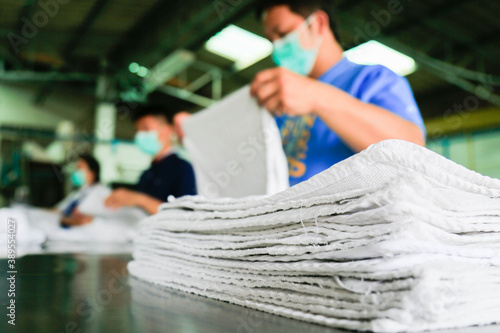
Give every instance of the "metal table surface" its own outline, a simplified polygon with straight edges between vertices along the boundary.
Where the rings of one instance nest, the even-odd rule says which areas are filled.
[[[8,324],[7,312],[9,283],[5,259],[0,260],[0,294],[2,313],[0,320],[0,332],[60,333],[107,332],[174,332],[218,332],[252,333],[257,332],[348,332],[341,330],[328,328],[269,314],[235,305],[168,289],[163,289],[129,277],[125,264],[132,258],[129,254],[100,255],[78,254],[40,254],[25,256],[16,260],[17,271],[15,283],[15,326]],[[486,327],[439,331],[443,333],[500,333],[500,325]]]

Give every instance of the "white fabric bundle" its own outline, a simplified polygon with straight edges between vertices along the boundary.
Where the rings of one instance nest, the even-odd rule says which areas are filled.
[[[257,102],[250,96],[250,88],[246,86],[204,111],[196,114],[186,120],[183,124],[185,135],[183,142],[190,156],[196,176],[198,193],[211,198],[222,197],[230,197],[235,198],[253,195],[275,194],[289,187],[288,167],[285,155],[283,151],[280,134],[276,123],[270,114],[264,109],[258,106]]]
[[[149,215],[143,210],[136,207],[124,207],[117,209],[111,209],[105,206],[105,200],[111,195],[112,191],[110,188],[102,186],[103,187],[96,188],[91,194],[86,196],[84,200],[78,205],[78,209],[81,213],[97,218],[102,218],[106,220],[108,224],[116,224],[126,228],[134,228],[139,221],[147,217]]]
[[[104,202],[111,192],[110,188],[99,186],[93,189],[78,206],[79,212],[93,217],[92,222],[85,225],[66,228],[60,227],[61,213],[28,206],[21,206],[0,209],[0,217],[3,222],[0,226],[0,245],[3,249],[0,253],[0,258],[7,258],[8,233],[7,235],[8,219],[14,219],[17,223],[16,242],[17,256],[42,252],[58,253],[63,252],[108,253],[117,249],[130,254],[132,238],[136,235],[138,222],[148,215],[140,208],[121,208],[117,210],[112,210],[105,207]]]
[[[0,249],[0,258],[8,258],[8,255],[13,253],[9,250],[15,250],[15,256],[20,257],[28,253],[35,253],[41,251],[41,245],[45,240],[45,234],[33,226],[30,222],[26,213],[23,209],[13,208],[0,208]]]
[[[135,241],[134,261],[129,264],[131,275],[165,286],[309,322],[356,330],[382,332],[417,331],[488,324],[500,321],[500,181],[480,175],[454,163],[424,148],[402,141],[391,140],[379,143],[301,184],[272,196],[241,199],[208,199],[201,197],[185,197],[163,205],[159,213],[141,222],[139,235]]]

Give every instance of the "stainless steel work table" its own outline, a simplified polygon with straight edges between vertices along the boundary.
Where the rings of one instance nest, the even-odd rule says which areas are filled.
[[[27,256],[17,259],[16,290],[16,326],[9,325],[6,311],[8,286],[6,260],[1,259],[0,288],[2,315],[0,321],[0,332],[44,333],[109,332],[125,333],[132,332],[187,332],[247,333],[262,332],[346,332],[277,316],[231,304],[155,286],[129,277],[125,264],[132,259],[129,254],[98,255],[82,254],[41,254]],[[500,326],[438,331],[449,333],[500,333]]]

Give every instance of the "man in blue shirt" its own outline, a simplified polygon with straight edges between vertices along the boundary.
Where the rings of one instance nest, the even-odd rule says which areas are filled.
[[[267,37],[274,45],[273,59],[279,67],[259,72],[252,83],[251,94],[275,116],[282,135],[283,146],[288,159],[290,174],[290,184],[294,185],[307,179],[373,144],[386,139],[399,139],[425,145],[425,127],[408,81],[385,67],[357,65],[344,58],[335,24],[332,1],[324,0],[267,0],[261,2],[258,9]]]
[[[180,197],[186,195],[196,195],[196,188],[194,172],[190,164],[177,156],[173,149],[171,139],[174,132],[173,113],[165,110],[160,106],[142,106],[134,116],[134,121],[137,132],[135,142],[144,152],[154,157],[151,166],[141,176],[135,191],[124,189],[117,189],[107,198],[105,204],[111,208],[118,208],[126,206],[135,206],[140,207],[150,214],[156,213],[161,203],[166,202],[169,196]]]

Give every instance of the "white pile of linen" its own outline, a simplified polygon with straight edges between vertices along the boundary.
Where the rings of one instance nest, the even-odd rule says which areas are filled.
[[[132,240],[136,234],[138,222],[148,215],[140,208],[130,208],[124,207],[117,210],[107,209],[104,205],[104,201],[112,191],[104,186],[96,189],[81,202],[78,208],[82,213],[93,217],[92,222],[88,224],[63,228],[60,224],[61,216],[59,212],[47,210],[29,206],[19,205],[9,208],[0,208],[0,218],[3,222],[0,226],[0,258],[7,258],[9,246],[14,245],[17,257],[30,254],[43,253],[77,252],[94,253],[107,253],[119,250],[125,253],[130,253]],[[15,231],[8,228],[9,220],[13,220],[16,227]]]
[[[201,197],[186,197],[163,204],[159,213],[142,221],[134,246],[134,261],[129,264],[131,275],[164,286],[314,323],[355,330],[383,332],[417,331],[488,324],[500,322],[500,181],[483,176],[456,164],[426,149],[407,142],[392,140],[379,143],[303,183],[272,196],[237,199],[208,199]]]
[[[20,257],[26,254],[39,252],[41,248],[41,244],[45,241],[45,235],[41,230],[34,228],[30,222],[25,210],[16,208],[0,208],[0,259],[5,258],[11,259],[15,257]]]

